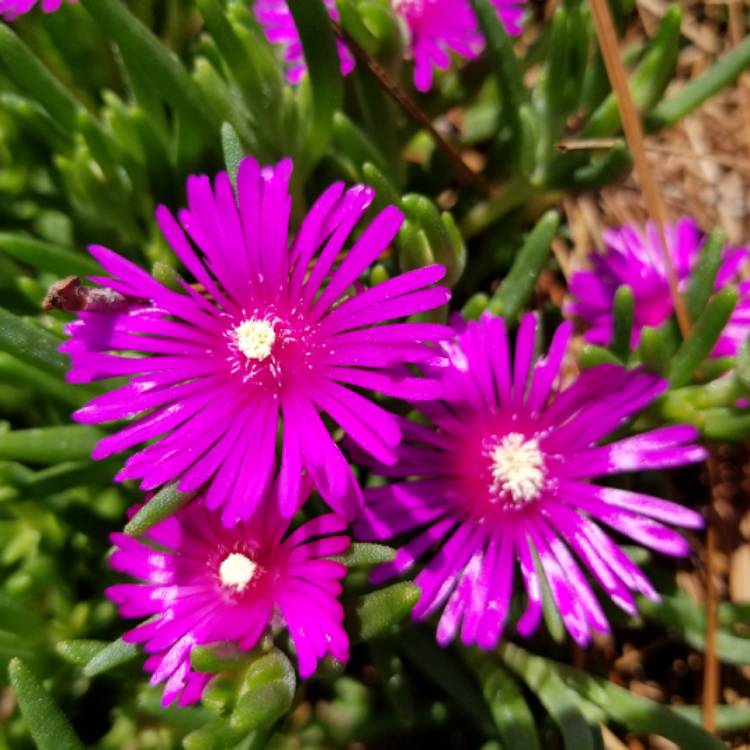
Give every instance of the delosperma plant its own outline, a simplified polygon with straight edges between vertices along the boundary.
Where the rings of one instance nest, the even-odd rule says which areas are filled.
[[[587,3],[571,0],[541,10],[521,0],[86,0],[69,3],[0,0],[0,565],[0,658],[3,664],[0,748],[233,749],[429,747],[494,749],[663,747],[660,737],[688,750],[728,747],[749,727],[741,668],[750,663],[747,608],[723,590],[714,534],[750,434],[750,324],[747,238],[727,242],[721,230],[687,215],[607,225],[581,254],[569,201],[626,177],[633,165]],[[683,86],[672,87],[683,11],[674,4],[645,43],[626,48],[632,95],[649,133],[674,126],[750,66],[748,39]],[[667,678],[653,673],[649,653],[685,666]],[[611,7],[621,30],[636,20],[630,4]],[[727,691],[714,690],[718,664]]]

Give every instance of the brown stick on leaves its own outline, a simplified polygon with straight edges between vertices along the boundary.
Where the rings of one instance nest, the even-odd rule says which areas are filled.
[[[345,42],[359,62],[371,72],[382,89],[421,127],[429,132],[436,145],[453,164],[459,178],[462,182],[473,184],[488,196],[493,196],[494,189],[481,173],[474,171],[464,160],[460,153],[435,127],[431,120],[413,100],[400,88],[387,71],[362,48],[343,28],[338,22],[332,20],[333,27],[337,36]]]
[[[660,244],[668,274],[671,295],[679,326],[683,337],[689,333],[691,324],[684,300],[679,291],[673,264],[668,251],[664,229],[667,217],[665,208],[648,165],[641,122],[631,97],[624,67],[621,60],[616,32],[606,0],[589,0],[600,46],[610,80],[616,95],[626,139],[634,159],[636,173],[642,188],[647,209],[659,230]],[[711,519],[709,516],[706,540],[706,637],[703,692],[703,725],[709,731],[716,732],[716,706],[719,696],[719,666],[716,651],[717,603],[712,577],[715,566],[715,530],[711,528]],[[708,463],[710,476],[712,476],[712,456]]]
[[[668,219],[666,207],[659,193],[647,160],[642,125],[631,95],[624,66],[621,59],[616,32],[606,0],[589,0],[598,39],[607,72],[618,102],[625,137],[634,160],[635,170],[643,192],[647,210],[658,229],[662,254],[667,272],[670,291],[678,323],[683,336],[687,335],[690,329],[690,320],[684,300],[679,291],[677,278],[667,244],[664,229]]]
[[[717,594],[715,588],[713,574],[713,563],[716,553],[716,530],[709,524],[706,533],[706,567],[705,578],[706,606],[706,639],[704,657],[704,672],[702,702],[702,719],[704,728],[711,733],[716,733],[716,707],[719,700],[720,686],[719,664],[717,656],[715,635],[718,616]]]

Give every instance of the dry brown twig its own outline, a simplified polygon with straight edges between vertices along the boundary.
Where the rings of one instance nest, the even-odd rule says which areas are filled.
[[[336,35],[345,42],[359,62],[370,71],[383,90],[421,127],[429,132],[436,145],[452,163],[459,178],[464,182],[474,185],[488,196],[492,196],[495,190],[482,174],[472,169],[466,162],[458,149],[445,139],[422,109],[400,87],[383,66],[369,55],[343,28],[337,21],[331,20]]]
[[[687,150],[683,150],[666,146],[647,144],[645,147],[647,154],[657,156],[669,156],[689,162],[710,162],[745,173],[750,177],[750,160],[731,157],[727,155],[712,153],[697,153]],[[592,138],[590,139],[574,139],[562,140],[555,144],[557,149],[563,152],[586,150],[609,150],[614,147],[621,141],[617,138]]]
[[[644,199],[650,216],[655,222],[659,231],[661,249],[667,271],[670,289],[679,327],[684,336],[690,331],[690,321],[684,301],[679,291],[677,279],[672,260],[669,254],[664,229],[668,219],[665,205],[661,199],[647,160],[642,125],[631,96],[624,66],[621,59],[618,41],[614,25],[606,0],[590,0],[590,6],[606,69],[617,98],[624,132],[634,160],[635,168],[644,195]]]
[[[596,31],[606,68],[617,99],[626,140],[634,159],[635,171],[642,189],[648,213],[659,229],[661,248],[668,274],[671,294],[679,327],[683,336],[688,336],[691,324],[684,301],[677,286],[677,279],[668,249],[664,229],[667,219],[666,207],[661,199],[651,172],[646,153],[645,142],[641,121],[631,97],[627,78],[620,54],[618,41],[607,0],[589,0]],[[706,637],[703,692],[703,723],[708,732],[716,732],[716,707],[719,697],[719,667],[716,653],[717,599],[712,580],[716,545],[715,532],[708,520],[706,539]],[[711,489],[714,485],[712,474],[713,455],[708,462]]]

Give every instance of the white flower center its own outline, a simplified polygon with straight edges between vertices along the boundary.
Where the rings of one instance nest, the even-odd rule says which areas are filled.
[[[527,439],[521,433],[508,433],[490,452],[493,482],[491,488],[495,492],[503,491],[509,493],[515,503],[520,504],[528,502],[537,498],[545,482],[544,457],[536,438]]]
[[[261,361],[267,358],[271,353],[276,337],[273,325],[269,320],[252,318],[244,321],[234,329],[233,334],[238,348],[248,359]]]
[[[235,552],[228,555],[221,563],[219,569],[219,576],[222,584],[229,588],[233,588],[238,592],[243,591],[247,585],[252,579],[257,569],[257,565],[244,554]]]

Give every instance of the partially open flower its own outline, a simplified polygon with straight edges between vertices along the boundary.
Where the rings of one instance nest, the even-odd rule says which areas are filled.
[[[239,165],[237,198],[226,173],[219,174],[213,187],[207,176],[188,179],[188,210],[179,211],[180,224],[163,205],[156,217],[164,236],[201,288],[184,283],[181,292],[166,288],[138,266],[105,247],[91,247],[91,253],[111,276],[92,279],[133,300],[148,300],[118,312],[82,312],[68,328],[72,338],[60,348],[72,357],[71,382],[125,376],[130,382],[96,398],[73,415],[78,422],[97,423],[139,416],[134,423],[100,441],[92,456],[98,459],[150,442],[127,460],[117,479],[139,479],[147,491],[177,479],[183,492],[204,488],[208,508],[220,508],[225,525],[253,516],[280,465],[278,501],[283,515],[292,516],[302,474],[306,470],[333,510],[352,517],[361,503],[361,492],[349,465],[320,415],[324,413],[366,451],[385,463],[393,463],[401,435],[396,418],[355,389],[360,388],[402,398],[433,398],[436,383],[397,369],[405,363],[425,363],[438,355],[433,343],[450,334],[448,326],[428,323],[396,323],[392,321],[441,306],[450,298],[447,289],[434,285],[445,273],[443,266],[429,266],[398,275],[366,290],[359,279],[389,245],[404,217],[394,206],[381,211],[346,250],[345,245],[374,198],[374,190],[361,184],[346,191],[342,182],[331,185],[311,207],[292,242],[289,237],[291,160],[264,169],[249,157]],[[195,252],[185,231],[201,251]],[[281,434],[279,462],[276,437]]]
[[[657,227],[649,221],[644,230],[632,224],[618,229],[607,229],[603,234],[604,252],[591,254],[591,271],[577,271],[570,280],[570,291],[573,297],[567,308],[567,313],[580,317],[587,326],[584,336],[587,341],[601,345],[610,345],[614,334],[613,303],[619,285],[628,285],[632,290],[634,301],[634,318],[631,347],[637,346],[643,326],[659,326],[674,314],[666,266]],[[685,291],[698,261],[704,237],[692,218],[684,217],[665,227],[667,246],[681,292]],[[739,301],[730,320],[712,352],[715,357],[734,355],[750,333],[750,283],[742,281],[739,285]],[[746,247],[726,247],[715,284],[716,291],[738,281],[738,267],[749,255]]]
[[[668,426],[609,443],[601,442],[666,388],[663,378],[606,364],[583,372],[571,386],[560,391],[560,369],[572,330],[568,322],[556,329],[547,357],[535,357],[536,317],[528,313],[520,325],[513,362],[503,320],[488,316],[467,325],[450,346],[451,363],[442,376],[443,394],[439,400],[417,407],[433,425],[403,420],[404,438],[396,465],[374,467],[377,473],[398,479],[393,483],[367,489],[364,516],[354,525],[357,538],[384,540],[404,533],[411,536],[392,562],[375,569],[374,578],[379,581],[404,573],[424,558],[426,564],[414,580],[423,593],[412,615],[421,620],[443,608],[436,635],[440,644],[449,643],[460,631],[462,642],[490,649],[498,644],[509,612],[516,562],[520,567],[528,604],[516,627],[526,636],[537,628],[542,614],[541,573],[546,577],[555,603],[570,634],[582,646],[590,640],[592,631],[607,631],[608,622],[582,570],[581,563],[615,603],[629,613],[636,613],[633,591],[656,599],[656,592],[639,569],[602,528],[600,524],[666,555],[686,555],[688,543],[664,523],[693,528],[702,526],[702,517],[689,509],[646,494],[593,484],[589,479],[617,473],[666,468],[704,460],[706,451],[694,443],[698,432],[690,426]]]
[[[57,11],[62,5],[64,0],[33,0],[0,0],[0,18],[10,21],[29,12],[38,5],[41,5],[41,10],[46,13],[51,13]],[[75,2],[75,0],[68,0],[68,2]]]
[[[280,45],[283,51],[283,59],[287,67],[286,72],[287,78],[291,83],[298,84],[306,70],[306,66],[301,41],[292,15],[285,0],[254,0],[253,7],[256,17],[261,25],[265,35],[270,43]],[[347,76],[354,68],[354,58],[346,46],[341,40],[336,40],[340,61],[341,74]],[[339,14],[335,0],[323,0],[331,18],[339,21]]]
[[[469,0],[392,0],[394,8],[403,20],[408,31],[411,56],[414,61],[414,86],[421,91],[429,91],[433,82],[433,72],[435,68],[445,70],[449,68],[451,61],[450,54],[454,53],[465,59],[475,59],[484,48],[484,39],[480,31],[476,17]],[[491,0],[507,33],[514,35],[520,34],[525,0]]]
[[[321,516],[288,533],[288,522],[281,518],[273,501],[249,523],[240,523],[228,531],[201,501],[194,501],[173,516],[155,526],[140,540],[118,532],[111,537],[116,548],[110,559],[111,566],[144,582],[113,585],[106,594],[117,604],[122,617],[150,618],[123,636],[126,642],[143,643],[147,654],[146,670],[152,673],[151,684],[166,683],[163,696],[165,706],[176,699],[182,706],[198,700],[210,676],[192,671],[189,657],[196,646],[224,641],[234,643],[241,650],[251,650],[269,627],[286,627],[296,650],[300,675],[307,678],[315,671],[317,662],[328,653],[342,662],[348,659],[348,638],[342,626],[343,610],[338,598],[346,566],[327,558],[345,551],[349,543],[345,521],[334,515]]]

